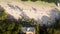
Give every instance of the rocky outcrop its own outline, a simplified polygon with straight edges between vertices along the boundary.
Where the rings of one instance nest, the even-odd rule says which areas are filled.
[[[46,24],[49,25],[54,23],[55,22],[55,18],[59,19],[60,15],[60,10],[58,8],[54,7],[54,8],[50,6],[45,6],[47,7],[43,6],[31,6],[19,3],[0,3],[1,6],[4,7],[4,8],[6,11],[10,16],[9,15],[10,19],[13,18],[17,19],[17,21],[20,17],[21,19],[21,15],[22,16],[26,18],[33,18],[38,21],[38,23],[42,25],[42,24]],[[10,17],[11,16],[13,17]]]

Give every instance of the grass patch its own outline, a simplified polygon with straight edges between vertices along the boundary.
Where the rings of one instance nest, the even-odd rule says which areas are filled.
[[[29,0],[30,1],[26,1],[24,2],[20,0],[15,0],[18,2],[24,3],[25,4],[34,5],[38,4],[39,5],[50,6],[55,6],[55,3],[50,3],[42,1],[39,1],[33,2]]]
[[[31,0],[29,1],[35,2],[38,0]]]
[[[29,1],[27,0],[20,0],[23,1]]]

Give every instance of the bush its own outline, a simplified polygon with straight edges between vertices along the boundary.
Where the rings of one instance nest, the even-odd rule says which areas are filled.
[[[36,2],[38,0],[31,0],[32,2]]]
[[[7,26],[7,30],[9,30],[9,31],[14,29],[15,25],[15,23],[13,22],[9,23]]]
[[[56,0],[38,0],[38,1],[45,1],[45,2],[55,2]],[[57,1],[58,1],[58,0]]]
[[[6,19],[7,15],[3,7],[0,6],[0,20],[2,20]]]
[[[29,1],[27,0],[20,0],[23,1]]]
[[[15,34],[13,33],[18,34],[21,30],[22,25],[20,24],[17,25],[15,22],[11,21],[7,22],[3,21],[0,23],[0,33],[3,34],[12,34],[10,33]]]
[[[40,29],[38,22],[37,24],[36,22],[35,27],[36,34],[39,34],[39,27]]]

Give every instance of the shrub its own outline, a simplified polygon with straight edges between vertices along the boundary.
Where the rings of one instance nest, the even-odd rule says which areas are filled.
[[[31,0],[32,2],[36,2],[38,0]]]
[[[6,19],[7,15],[3,7],[0,6],[0,20],[2,20]]]
[[[27,0],[20,0],[23,1],[29,1]]]
[[[38,22],[37,24],[36,22],[35,27],[36,34],[39,34],[39,27],[40,29]]]

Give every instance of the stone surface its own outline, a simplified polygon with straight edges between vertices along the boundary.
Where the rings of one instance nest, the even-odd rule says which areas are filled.
[[[60,10],[60,8],[51,6],[47,6],[37,5],[39,6],[36,5],[32,6],[25,4],[17,2],[8,2],[10,3],[4,2],[0,2],[0,5],[5,9],[6,13],[7,13],[12,16],[16,19],[18,20],[18,19],[22,17],[20,16],[24,16],[26,18],[33,18],[39,22],[39,24],[43,25],[41,24],[47,24],[48,25],[53,24],[54,21],[55,23],[55,18],[59,19],[60,14],[59,16],[60,12],[59,8]],[[33,8],[32,9],[32,7],[33,7]],[[48,24],[48,22],[49,22],[49,23]],[[51,22],[51,23],[50,24],[50,22]]]

